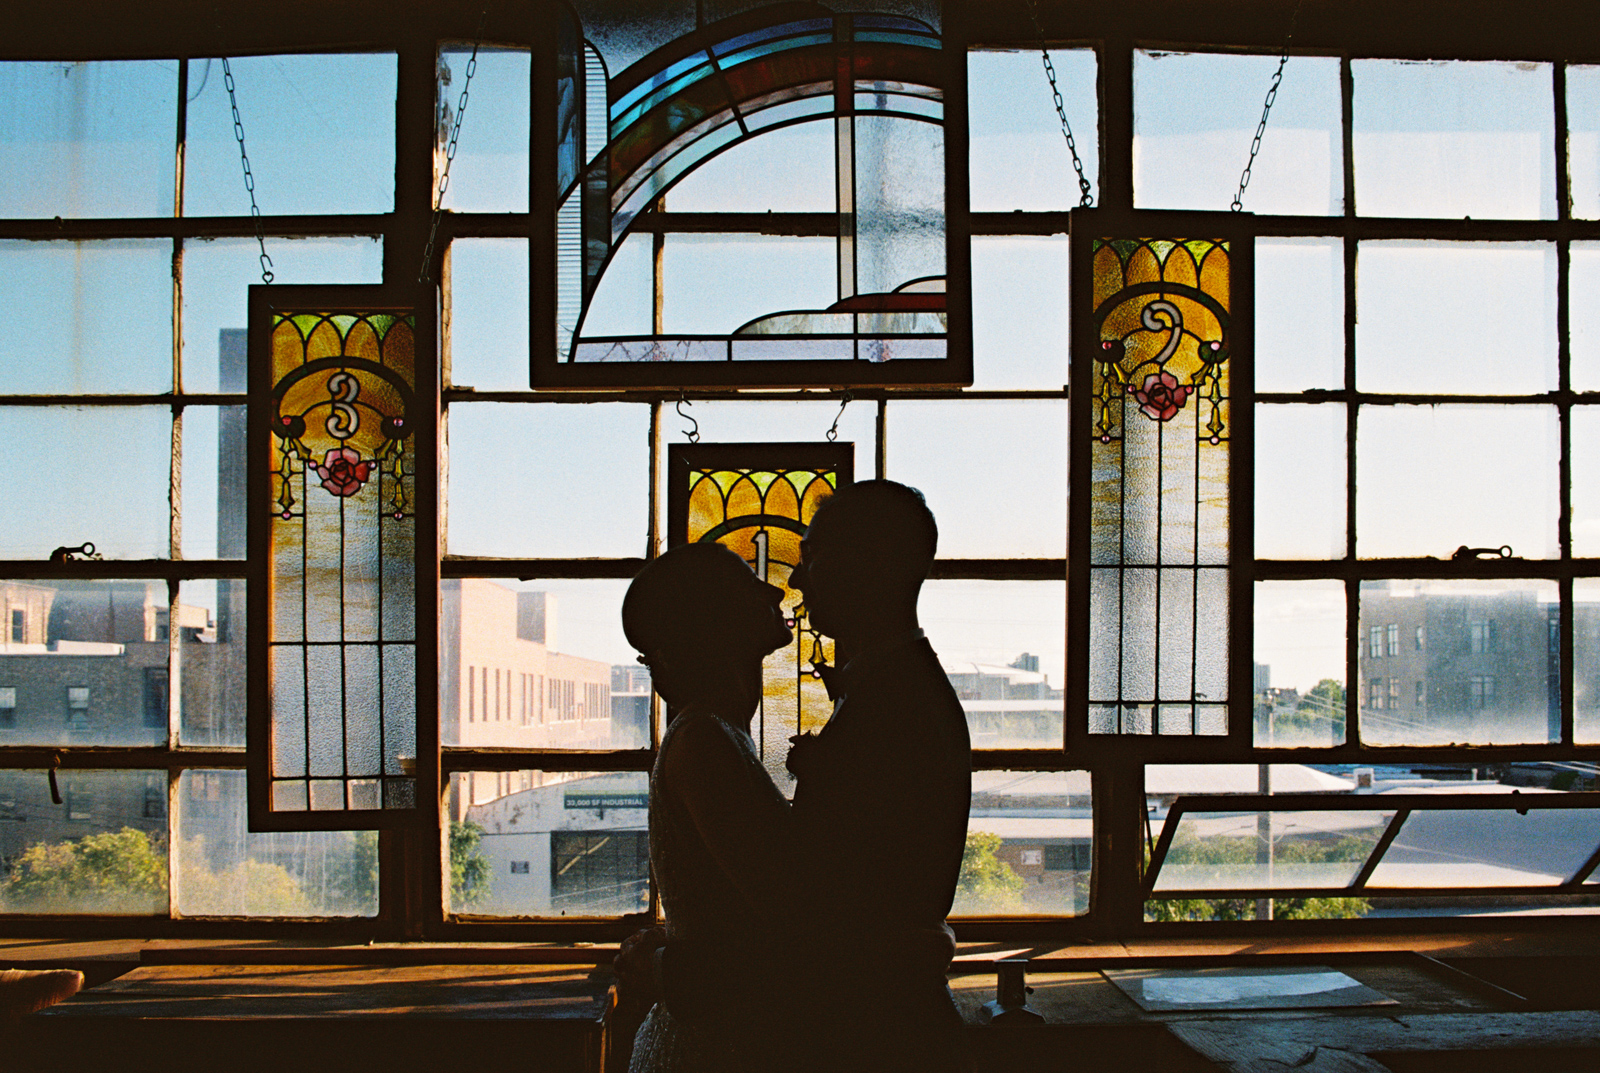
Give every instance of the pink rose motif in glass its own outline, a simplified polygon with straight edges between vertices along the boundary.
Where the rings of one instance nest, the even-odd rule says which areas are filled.
[[[341,447],[327,451],[322,463],[314,467],[325,489],[336,497],[347,497],[357,493],[369,478],[371,463],[363,460],[357,451],[347,447]]]
[[[1170,372],[1162,371],[1149,374],[1140,387],[1135,388],[1130,385],[1130,390],[1143,413],[1155,420],[1165,422],[1175,416],[1183,406],[1191,389],[1181,383]]]

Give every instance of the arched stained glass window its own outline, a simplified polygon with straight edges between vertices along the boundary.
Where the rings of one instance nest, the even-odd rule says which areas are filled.
[[[418,718],[419,666],[432,666],[435,594],[435,424],[433,299],[397,305],[394,294],[375,287],[251,288],[250,557],[269,566],[250,580],[251,632],[266,642],[252,647],[250,711],[252,829],[381,827],[428,820],[433,796],[417,789],[437,780],[437,721]]]
[[[1249,327],[1243,310],[1252,246],[1236,220],[1145,213],[1124,222],[1080,210],[1073,221],[1076,340],[1073,371],[1075,464],[1088,495],[1074,505],[1075,599],[1088,639],[1083,672],[1088,734],[1224,738],[1233,733],[1238,659],[1229,655],[1239,607],[1234,578],[1241,537],[1234,518],[1250,518],[1231,497],[1231,472],[1241,456],[1241,428],[1249,416],[1232,405]]]
[[[550,174],[557,211],[543,240],[536,236],[533,246],[534,385],[970,383],[970,354],[963,315],[952,325],[950,309],[966,302],[966,277],[950,279],[945,213],[947,104],[962,109],[943,48],[935,3],[915,19],[898,10],[835,11],[815,3],[782,3],[696,26],[694,4],[660,20],[655,38],[635,20],[620,34],[603,7],[578,15],[562,8],[546,46],[554,52],[542,70],[556,72],[554,92],[536,93],[535,124],[535,174]],[[833,162],[827,178],[834,219],[796,223],[797,233],[833,239],[834,299],[818,303],[813,294],[691,335],[666,331],[658,313],[652,331],[621,335],[589,318],[603,278],[629,235],[660,230],[655,209],[674,184],[717,155],[769,132],[807,122],[830,126]],[[605,124],[596,123],[595,96],[603,96]]]
[[[832,663],[834,644],[808,627],[799,593],[788,586],[789,574],[799,560],[799,542],[821,502],[853,479],[854,445],[846,443],[765,443],[761,444],[680,444],[669,447],[668,545],[717,540],[741,556],[761,578],[786,590],[783,606],[795,631],[795,642],[769,656],[765,664],[766,684],[758,725],[753,730],[766,765],[780,786],[789,785],[784,763],[792,734],[819,729],[830,717],[832,705],[812,667],[815,662]]]

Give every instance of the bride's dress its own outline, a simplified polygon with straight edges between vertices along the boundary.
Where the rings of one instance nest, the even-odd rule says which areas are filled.
[[[675,717],[665,733],[650,781],[649,829],[651,862],[664,913],[668,942],[692,943],[733,974],[764,938],[770,944],[777,898],[761,899],[773,860],[784,853],[780,830],[789,807],[764,769],[751,737],[708,711],[691,707]],[[652,1007],[636,1036],[628,1073],[753,1073],[768,1066],[752,1048],[761,1034],[731,1011],[728,1022],[684,1024],[659,1001]],[[686,797],[685,779],[695,777],[702,811],[707,788],[715,794],[710,837],[704,812],[698,823]],[[737,878],[718,858],[741,870]]]

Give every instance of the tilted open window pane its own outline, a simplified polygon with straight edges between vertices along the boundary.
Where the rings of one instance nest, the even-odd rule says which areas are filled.
[[[252,288],[251,557],[268,565],[251,592],[252,680],[266,686],[251,693],[252,826],[256,829],[342,828],[432,821],[432,795],[416,788],[430,785],[437,760],[437,724],[417,718],[418,687],[435,657],[436,588],[434,407],[433,297],[419,290],[408,304],[377,288],[259,288]]]
[[[1357,703],[1360,711],[1360,739],[1367,745],[1481,745],[1560,741],[1561,689],[1559,650],[1560,611],[1555,583],[1530,579],[1511,581],[1363,581],[1360,596],[1360,653]]]
[[[648,775],[642,772],[585,773],[524,770],[459,772],[450,777],[446,806],[448,826],[447,911],[460,915],[549,918],[615,917],[649,910]]]
[[[959,383],[971,379],[964,347],[950,348],[947,316],[944,131],[947,75],[935,8],[918,19],[899,12],[838,14],[779,5],[759,7],[694,28],[693,12],[685,4],[686,19],[663,18],[642,35],[639,24],[605,11],[557,12],[547,38],[550,57],[534,77],[555,75],[548,111],[535,115],[536,168],[553,172],[555,209],[548,241],[534,243],[534,325],[546,325],[554,340],[535,328],[535,384],[908,382]],[[800,123],[825,127],[831,167],[779,171],[786,181],[810,177],[839,224],[816,288],[746,293],[744,311],[712,326],[692,317],[679,328],[668,322],[636,335],[611,335],[588,325],[587,311],[600,294],[613,257],[677,184],[722,153],[737,154],[745,142]],[[704,206],[708,194],[704,182],[689,186],[686,203]],[[760,268],[746,268],[745,281],[768,275]],[[796,145],[816,144],[817,138],[785,137]],[[559,311],[551,325],[545,303]]]

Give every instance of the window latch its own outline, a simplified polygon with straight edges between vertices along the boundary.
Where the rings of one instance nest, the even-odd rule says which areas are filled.
[[[86,542],[79,546],[61,546],[53,550],[47,560],[52,563],[61,563],[73,561],[81,561],[102,560],[103,556],[96,551],[95,545],[91,542]]]
[[[1470,547],[1462,544],[1451,556],[1452,561],[1460,561],[1499,558],[1509,558],[1513,556],[1513,549],[1508,545],[1504,545],[1497,548],[1479,547]]]
[[[57,778],[57,771],[62,763],[62,756],[60,752],[52,753],[51,765],[47,773],[47,779],[52,801],[56,805],[63,805],[63,800],[59,788]]]

